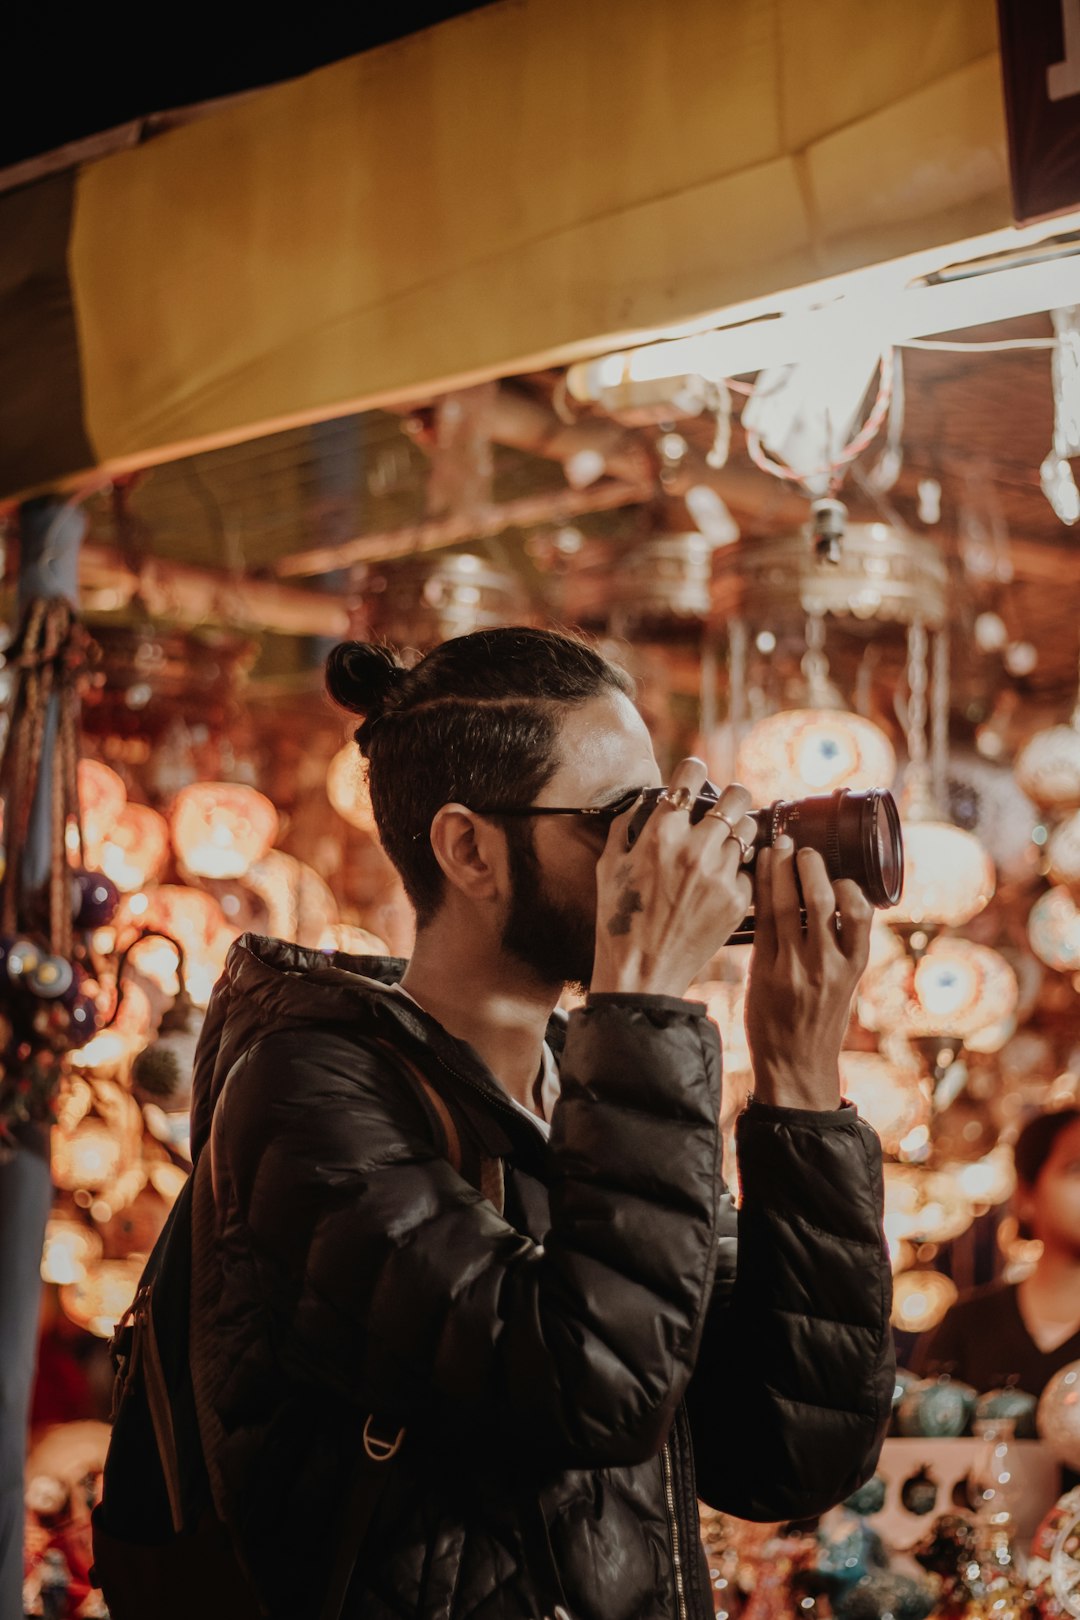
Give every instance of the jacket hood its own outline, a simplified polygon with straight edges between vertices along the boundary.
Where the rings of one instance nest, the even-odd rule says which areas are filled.
[[[406,959],[383,956],[356,956],[343,952],[326,952],[248,933],[235,940],[210,1001],[195,1053],[191,1105],[191,1149],[194,1162],[208,1139],[213,1112],[228,1074],[246,1050],[269,1035],[296,1028],[346,1026],[358,1038],[381,1038],[434,1051],[435,1055],[512,1115],[504,1092],[477,1053],[404,997],[387,993],[406,971]],[[556,1052],[562,1051],[566,1014],[555,1011],[546,1036]]]

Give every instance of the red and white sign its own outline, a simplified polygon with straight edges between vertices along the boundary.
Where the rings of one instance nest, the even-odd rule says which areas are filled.
[[[1008,127],[1014,213],[1020,223],[1080,207],[1080,0],[997,0]]]

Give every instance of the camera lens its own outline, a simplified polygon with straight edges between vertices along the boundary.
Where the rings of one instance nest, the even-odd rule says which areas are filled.
[[[754,812],[759,828],[758,847],[774,843],[777,836],[787,832],[797,847],[814,847],[824,859],[830,879],[854,879],[877,909],[897,904],[903,884],[903,849],[899,815],[893,796],[885,789],[858,792],[840,789],[830,795],[775,803],[766,810]]]
[[[899,902],[904,876],[903,845],[899,813],[893,795],[884,788],[858,792],[839,788],[830,795],[777,801],[768,808],[750,812],[758,828],[753,857],[746,865],[752,872],[758,850],[772,845],[780,834],[789,834],[797,848],[812,847],[822,855],[831,880],[846,878],[856,882],[876,908],[885,909]],[[662,789],[651,789],[642,794],[642,803],[630,826],[626,847],[631,847],[659,800]],[[712,783],[706,783],[691,810],[691,822],[697,822],[716,803],[720,792]],[[744,943],[753,940],[754,922],[752,915],[732,935],[729,943]]]

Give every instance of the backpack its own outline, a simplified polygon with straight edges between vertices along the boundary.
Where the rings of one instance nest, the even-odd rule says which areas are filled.
[[[104,1470],[102,1501],[93,1512],[94,1581],[100,1585],[113,1620],[242,1620],[258,1620],[265,1613],[218,1509],[224,1497],[215,1459],[220,1435],[212,1396],[222,1373],[212,1326],[215,1300],[221,1288],[209,1154],[204,1151],[175,1203],[143,1271],[133,1303],[115,1331],[110,1350],[115,1371],[112,1436]],[[369,1414],[363,1430],[363,1446],[341,1516],[336,1554],[319,1620],[337,1620],[368,1528],[385,1485],[385,1468],[400,1448],[405,1434],[380,1435],[375,1414]],[[454,1119],[443,1097],[407,1057],[387,1045],[386,1050],[420,1090],[440,1153],[460,1172],[463,1152]],[[502,1209],[502,1164],[498,1159],[480,1161],[480,1190]]]

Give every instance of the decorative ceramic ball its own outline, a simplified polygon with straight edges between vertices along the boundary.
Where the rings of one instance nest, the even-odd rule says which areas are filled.
[[[1046,1385],[1038,1403],[1037,1424],[1039,1434],[1059,1461],[1073,1468],[1080,1467],[1080,1361],[1074,1361],[1061,1368]]]
[[[1019,1439],[1037,1439],[1036,1413],[1038,1398],[1018,1388],[1006,1388],[987,1392],[979,1397],[976,1403],[974,1415],[976,1420],[995,1419],[1013,1420],[1015,1436]]]
[[[902,1368],[896,1368],[895,1379],[892,1401],[892,1406],[894,1411],[898,1408],[905,1394],[919,1382],[916,1375]]]
[[[89,996],[79,995],[70,1006],[69,1016],[73,1043],[80,1046],[86,1044],[98,1028],[97,1010],[94,1002]]]
[[[18,938],[9,944],[6,956],[6,968],[9,979],[16,985],[25,985],[26,977],[38,967],[44,953],[36,944],[23,938]]]
[[[888,1615],[894,1620],[925,1620],[934,1606],[935,1598],[929,1586],[911,1577],[891,1571],[878,1571],[863,1577],[836,1601],[835,1613],[839,1620],[881,1620]]]
[[[836,1594],[866,1576],[875,1567],[883,1567],[887,1560],[880,1537],[858,1518],[850,1517],[845,1520],[839,1533],[834,1529],[827,1531],[823,1525],[817,1533],[817,1552],[813,1567],[822,1578],[826,1589]]]
[[[967,1385],[947,1378],[927,1378],[913,1385],[902,1398],[898,1411],[898,1425],[901,1434],[906,1437],[943,1438],[963,1435],[974,1410],[977,1393]]]
[[[844,1507],[861,1516],[869,1516],[879,1512],[884,1508],[886,1497],[886,1482],[879,1473],[875,1475],[844,1500]]]
[[[59,956],[44,956],[35,968],[24,975],[25,988],[34,996],[43,1000],[60,1000],[67,997],[75,982],[75,969],[72,963]]]
[[[1034,1612],[1045,1620],[1080,1620],[1080,1488],[1074,1488],[1059,1498],[1041,1523],[1032,1542],[1026,1578],[1033,1597]]]
[[[901,1501],[906,1511],[917,1516],[923,1516],[933,1511],[937,1501],[939,1490],[939,1482],[928,1467],[924,1466],[903,1483],[901,1490]]]
[[[112,921],[120,902],[119,890],[109,877],[99,871],[81,871],[74,874],[72,881],[73,899],[76,926],[81,929],[94,929],[105,926]]]

